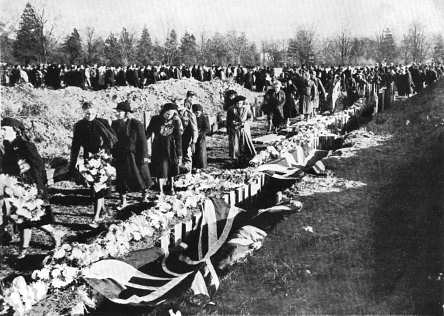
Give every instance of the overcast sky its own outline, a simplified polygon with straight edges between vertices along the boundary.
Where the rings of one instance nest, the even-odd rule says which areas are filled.
[[[315,29],[319,37],[327,36],[339,31],[343,27],[350,29],[354,35],[372,36],[387,26],[391,28],[396,38],[400,38],[412,21],[420,21],[430,33],[444,33],[444,0],[75,0],[30,0],[36,8],[45,8],[50,20],[55,23],[58,35],[63,36],[77,26],[82,36],[87,26],[93,26],[98,33],[105,36],[110,32],[119,32],[123,26],[139,34],[144,24],[148,27],[152,36],[163,41],[168,30],[175,28],[180,35],[187,30],[198,36],[203,32],[211,36],[215,31],[222,32],[233,30],[246,33],[249,38],[255,41],[287,39],[293,35],[298,26],[307,25]],[[0,17],[2,21],[18,24],[19,18],[27,0],[0,0]]]

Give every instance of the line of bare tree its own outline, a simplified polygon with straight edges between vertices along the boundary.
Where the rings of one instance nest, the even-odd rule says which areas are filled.
[[[104,64],[110,65],[149,64],[167,63],[172,64],[217,64],[222,65],[231,64],[256,65],[260,63],[271,66],[279,66],[283,64],[303,64],[312,63],[338,65],[363,64],[372,64],[379,62],[405,63],[430,61],[444,62],[444,41],[442,35],[432,36],[426,34],[424,26],[416,22],[412,23],[402,38],[395,39],[389,27],[380,31],[373,37],[355,37],[345,26],[336,36],[321,38],[312,27],[299,27],[292,38],[282,41],[263,41],[259,47],[248,39],[244,33],[228,32],[224,34],[217,33],[207,37],[203,32],[197,39],[193,33],[185,32],[180,39],[174,29],[170,30],[165,41],[161,43],[157,40],[153,41],[147,27],[143,28],[139,36],[134,32],[124,28],[118,33],[111,33],[104,38],[97,34],[94,28],[87,26],[83,39],[76,28],[64,38],[57,40],[54,35],[56,27],[54,23],[50,23],[44,9],[37,10],[28,2],[23,12],[17,29],[5,23],[0,23],[0,58],[2,62],[13,63],[25,63]]]

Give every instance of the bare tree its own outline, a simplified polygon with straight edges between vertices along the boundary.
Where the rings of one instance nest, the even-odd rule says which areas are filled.
[[[418,22],[413,22],[410,26],[407,34],[405,34],[402,42],[403,46],[405,62],[413,61],[414,62],[422,62],[426,59],[429,48],[427,37],[425,33],[424,26]]]
[[[288,41],[288,48],[287,53],[292,62],[298,61],[301,64],[306,64],[310,62],[314,62],[315,56],[315,33],[314,29],[306,28],[300,28],[296,33],[295,37]]]
[[[124,26],[120,34],[119,43],[120,53],[123,65],[128,66],[126,65],[133,64],[135,61],[135,57],[136,53],[135,48],[136,41],[135,40],[135,36],[134,32],[129,32]]]
[[[45,8],[42,8],[40,12],[36,14],[40,27],[39,26],[40,35],[40,43],[43,60],[41,62],[47,63],[51,51],[55,50],[56,44],[57,46],[57,41],[54,37],[54,32],[56,28],[56,25],[54,21],[51,24],[46,13]]]
[[[350,35],[350,32],[344,28],[340,31],[340,32],[336,37],[334,41],[339,57],[340,64],[343,65],[349,62],[349,60],[352,48],[352,39]]]
[[[442,35],[440,34],[438,34],[434,36],[433,41],[433,60],[436,62],[444,62],[444,40]]]

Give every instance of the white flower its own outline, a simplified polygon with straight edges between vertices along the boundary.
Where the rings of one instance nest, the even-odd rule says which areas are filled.
[[[95,181],[94,180],[93,177],[89,174],[84,174],[84,177],[86,181],[91,183]]]
[[[303,227],[303,231],[304,230],[308,232],[313,233],[313,227],[311,226],[307,226]]]
[[[90,159],[88,160],[88,164],[90,171],[93,168],[97,169],[101,167],[101,163],[100,160],[96,159]]]
[[[55,288],[61,288],[65,286],[66,284],[67,286],[66,282],[58,278],[56,278],[51,281],[51,286]]]
[[[56,268],[52,270],[51,273],[51,277],[57,279],[55,278],[59,278],[61,276],[61,272],[63,272],[58,268]]]
[[[64,266],[62,270],[61,274],[67,279],[73,280],[75,276],[79,273],[79,270],[77,268],[68,266]]]
[[[84,254],[83,254],[82,250],[78,247],[74,247],[71,252],[71,254],[69,258],[71,260],[77,260],[81,259]]]
[[[135,231],[131,233],[132,235],[133,240],[138,241],[140,241],[142,239],[142,235],[139,233],[141,232]]]
[[[57,260],[60,259],[64,258],[66,254],[65,250],[62,248],[57,249],[54,253],[53,258]]]
[[[37,302],[41,300],[46,296],[48,289],[48,285],[45,283],[41,281],[36,281],[38,282],[33,282],[30,286],[32,291],[34,295],[34,301]]]
[[[32,275],[33,280],[34,279],[45,280],[49,280],[50,276],[50,272],[51,272],[49,268],[47,267],[45,267],[39,270],[35,270]]]
[[[5,295],[5,302],[12,307],[17,314],[17,315],[21,315],[25,314],[26,311],[21,297],[19,293],[17,292],[13,292],[8,295]]]

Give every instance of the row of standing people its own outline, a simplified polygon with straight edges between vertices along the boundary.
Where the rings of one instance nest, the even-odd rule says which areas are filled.
[[[141,88],[162,80],[172,79],[193,78],[199,81],[210,81],[217,78],[221,80],[232,79],[239,84],[250,90],[254,89],[261,91],[270,83],[273,75],[272,69],[263,67],[224,66],[206,66],[198,65],[188,66],[184,65],[178,66],[170,66],[166,65],[158,66],[140,66],[136,65],[124,66],[103,66],[73,65],[69,66],[53,64],[49,65],[29,65],[23,67],[19,65],[11,66],[7,65],[0,67],[1,84],[7,86],[13,86],[18,83],[27,82],[31,83],[35,88],[46,87],[57,89],[69,86],[76,86],[85,89],[99,90],[115,86],[132,86]]]

